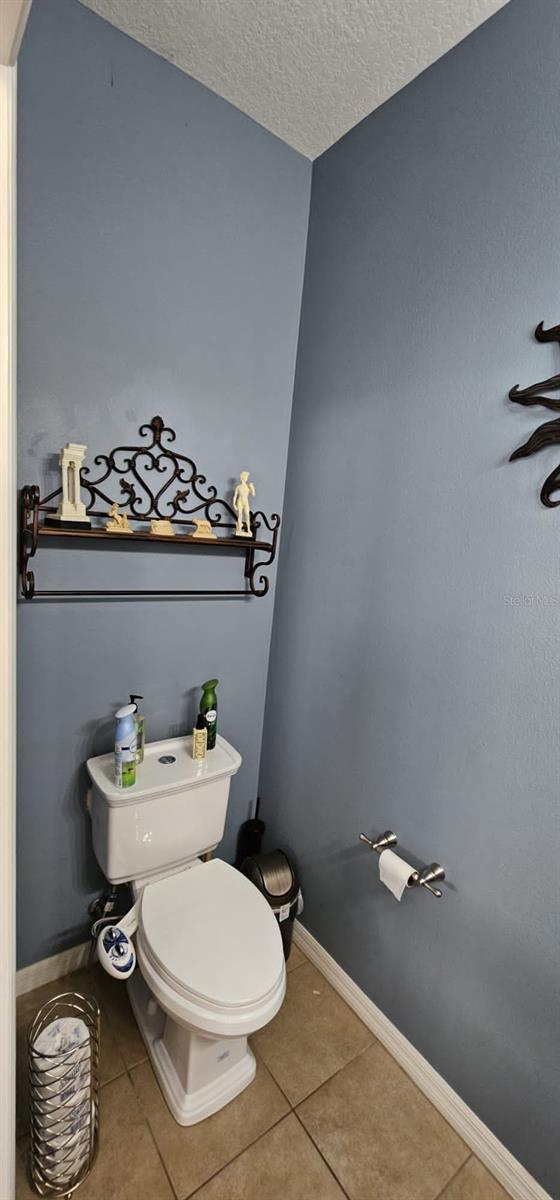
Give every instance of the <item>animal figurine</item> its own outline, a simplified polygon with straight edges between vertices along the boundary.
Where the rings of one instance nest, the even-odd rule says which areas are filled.
[[[175,531],[170,520],[166,519],[152,519],[150,522],[150,534],[158,536],[175,536]]]
[[[200,538],[217,540],[217,537],[213,531],[210,521],[206,519],[197,518],[193,518],[193,523],[196,527],[195,533],[191,536],[194,538]]]
[[[114,502],[109,511],[109,519],[106,523],[106,531],[110,532],[129,533],[135,532],[130,527],[126,511],[119,515],[119,507],[118,503]]]

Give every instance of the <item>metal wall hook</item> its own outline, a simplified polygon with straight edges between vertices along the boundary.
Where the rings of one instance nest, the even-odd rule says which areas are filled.
[[[443,894],[439,888],[433,886],[434,883],[445,880],[445,870],[439,863],[432,863],[421,871],[413,871],[408,884],[409,887],[423,887],[437,898],[441,898]],[[359,841],[367,845],[379,855],[386,849],[395,847],[397,843],[397,837],[392,831],[388,830],[376,839],[371,839],[364,833],[359,833]]]

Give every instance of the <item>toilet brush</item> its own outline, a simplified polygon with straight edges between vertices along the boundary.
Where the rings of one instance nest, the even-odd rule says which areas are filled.
[[[262,840],[266,827],[264,822],[258,818],[260,803],[260,797],[258,797],[256,803],[254,817],[246,821],[240,826],[237,843],[237,851],[235,865],[239,869],[245,860],[245,859],[259,853],[260,851]]]

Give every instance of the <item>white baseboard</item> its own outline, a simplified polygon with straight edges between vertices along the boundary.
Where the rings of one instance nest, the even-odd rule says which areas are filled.
[[[504,1188],[514,1200],[553,1200],[513,1156],[398,1029],[354,982],[297,919],[294,929],[294,941],[366,1026],[388,1050],[392,1056]]]
[[[20,996],[44,984],[59,978],[86,965],[88,961],[91,942],[87,941],[21,969],[16,972],[16,995]]]

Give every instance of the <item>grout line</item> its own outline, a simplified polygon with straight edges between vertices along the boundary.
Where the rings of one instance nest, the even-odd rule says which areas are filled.
[[[201,1184],[196,1188],[195,1192],[191,1192],[180,1196],[170,1180],[174,1196],[179,1200],[188,1200],[204,1187],[210,1180],[218,1175],[247,1150],[273,1129],[277,1125],[287,1117],[292,1110],[290,1106],[290,1111],[282,1113],[268,1128],[264,1130],[250,1141],[229,1160],[215,1171]],[[158,1149],[161,1158],[162,1157],[150,1120],[149,1116],[145,1116],[142,1109],[142,1114],[149,1127],[151,1135]],[[157,1078],[154,1073],[155,1082],[167,1112],[167,1105]],[[266,1072],[269,1074],[274,1084],[277,1084],[271,1072],[264,1062],[260,1060],[261,1064]],[[131,1083],[136,1097],[141,1108],[142,1107],[138,1092],[131,1076]],[[142,1060],[149,1063],[150,1069],[153,1074],[153,1069],[148,1059]],[[288,1098],[284,1096],[282,1091],[278,1086],[278,1089],[289,1104]],[[169,1176],[166,1168],[166,1175]]]
[[[142,1113],[144,1122],[148,1130],[152,1142],[155,1148],[157,1156],[163,1169],[164,1176],[168,1181],[172,1197],[176,1197],[176,1200],[180,1200],[179,1194],[174,1186],[154,1134],[147,1118]]]
[[[353,1057],[343,1064],[311,1091],[300,1099],[293,1102],[284,1090],[276,1078],[272,1070],[258,1052],[253,1048],[253,1052],[257,1058],[267,1070],[276,1086],[290,1106],[290,1110],[294,1112],[308,1100],[324,1087],[347,1067],[359,1057],[376,1044],[380,1044],[373,1034],[372,1037],[372,1042],[357,1052]]]
[[[414,1089],[430,1106],[448,1128],[463,1145],[468,1152],[466,1157],[458,1169],[445,1186],[443,1191],[472,1157],[477,1157],[463,1137],[451,1123],[447,1116],[436,1106],[434,1102],[420,1087],[394,1055],[391,1050],[378,1039],[375,1039],[391,1059],[393,1063]],[[433,1200],[440,1200],[444,1193],[440,1192]],[[492,1172],[487,1168],[493,1179],[495,1177]]]
[[[447,1190],[455,1180],[463,1169],[475,1156],[471,1153],[463,1163],[458,1168],[434,1199],[435,1200],[444,1200],[445,1194]]]
[[[304,958],[303,961],[292,967],[286,970],[286,974],[288,978],[303,966],[308,965],[310,960]]]
[[[138,1092],[134,1084],[131,1073],[131,1069],[125,1066],[125,1073],[127,1076],[135,1098],[143,1122],[146,1126],[149,1132],[150,1138],[153,1143],[158,1157],[170,1187],[172,1195],[176,1200],[180,1200],[174,1187],[151,1126],[142,1106]]]
[[[250,1048],[256,1059],[257,1063],[261,1063],[264,1068],[270,1076],[274,1084],[278,1089],[289,1106],[290,1111],[293,1111],[294,1105],[276,1078],[271,1069],[259,1053],[255,1047],[251,1044],[249,1039]]]
[[[391,1051],[387,1049],[375,1034],[370,1031],[368,1027],[355,1012],[354,1015],[368,1031],[371,1034],[372,1042],[341,1067],[331,1076],[301,1100],[297,1102],[297,1105],[292,1106],[294,1111],[314,1095],[332,1079],[348,1066],[373,1045],[381,1045],[389,1055],[398,1068],[405,1076],[418,1093],[423,1094],[418,1086],[407,1073],[399,1062],[395,1058]],[[434,1200],[444,1200],[444,1192],[470,1159],[472,1157],[476,1157],[469,1148],[466,1143],[464,1143],[469,1152],[463,1163],[459,1166],[457,1170],[444,1186],[443,1190],[437,1194]],[[427,1097],[424,1097],[439,1116],[453,1132],[456,1136],[460,1137],[457,1132],[446,1117],[436,1108],[432,1100]],[[353,1013],[353,1010],[343,996],[338,996],[348,1010]],[[336,992],[329,980],[325,980],[330,987]],[[306,962],[310,964],[311,960],[306,958]],[[318,967],[314,968],[322,974]],[[305,965],[303,962],[298,967]],[[294,968],[295,971],[300,968]],[[464,1142],[463,1138],[459,1139]],[[311,965],[316,966],[313,963]]]
[[[378,1044],[377,1039],[372,1034],[372,1042],[361,1049],[351,1058],[325,1079],[310,1092],[292,1105],[294,1111],[305,1103],[318,1092],[335,1078],[358,1058],[372,1048],[373,1045]]]
[[[335,1078],[358,1058],[372,1048],[373,1045],[379,1045],[386,1049],[375,1035],[371,1034],[372,1038],[372,1042],[361,1050],[346,1063],[340,1067],[330,1076],[326,1079],[311,1092],[296,1103],[292,1108],[300,1120],[298,1109],[304,1105],[309,1099],[315,1095]],[[444,1195],[446,1190],[470,1159],[477,1156],[475,1156],[471,1151],[446,1183],[441,1191],[432,1200],[444,1200]],[[390,1053],[390,1051],[386,1051],[399,1069],[414,1089],[421,1094],[420,1090]],[[425,1097],[429,1104],[453,1133],[457,1136],[456,1132],[443,1115],[438,1111],[429,1099]],[[311,1131],[307,1130],[308,1133],[315,1145],[316,1145]],[[305,1129],[306,1127],[302,1120]],[[320,1154],[321,1152],[317,1145]]]
[[[267,1067],[263,1057],[262,1059],[258,1053],[257,1055],[257,1050],[253,1050],[253,1046],[251,1046],[254,1055],[258,1062],[260,1062],[269,1074],[272,1081],[275,1086],[284,1098],[286,1104],[288,1104],[290,1112],[294,1112],[294,1106],[289,1097],[284,1091],[284,1088],[279,1085],[275,1075],[272,1074],[270,1067]],[[284,1112],[284,1116],[288,1116],[288,1112]]]
[[[317,1092],[322,1087],[348,1066],[373,1045],[380,1044],[376,1037],[358,1017],[356,1018],[369,1034],[371,1041],[337,1069],[310,1092],[298,1100],[292,1101],[286,1093],[271,1068],[255,1047],[251,1046],[254,1054],[265,1066],[277,1086],[293,1111]],[[292,974],[305,965],[313,965],[306,957],[304,962],[293,968]],[[339,997],[348,1011],[352,1012],[349,1005]],[[325,980],[328,986],[334,991],[331,984]]]
[[[312,1145],[316,1152],[324,1163],[337,1184],[343,1193],[347,1200],[350,1200],[348,1194],[344,1188],[340,1179],[313,1138],[301,1119],[298,1112],[294,1109],[294,1115],[298,1121],[301,1127],[311,1142]]]
[[[124,1065],[121,1071],[120,1069],[118,1072],[102,1082],[99,1079],[99,1089],[100,1091],[114,1082],[125,1074],[127,1074],[127,1069]]]
[[[234,1162],[241,1157],[247,1151],[254,1146],[291,1115],[291,1112],[285,1113],[271,1124],[269,1128],[265,1130],[250,1142],[227,1162],[214,1172],[201,1184],[193,1192],[187,1193],[183,1197],[178,1197],[178,1200],[195,1200],[196,1196],[202,1191],[211,1180],[216,1178],[221,1174]]]
[[[334,1170],[329,1163],[315,1139],[311,1130],[307,1128],[298,1110],[305,1104],[308,1099],[315,1095],[351,1063],[349,1063],[339,1069],[312,1092],[298,1103],[298,1107],[293,1109],[294,1114],[308,1135],[319,1154],[329,1168],[347,1197],[349,1196],[345,1191],[341,1181]],[[446,1191],[451,1185],[470,1160],[471,1159],[477,1157],[471,1153],[467,1157],[445,1183],[442,1189],[431,1200],[444,1200]],[[353,1062],[366,1051],[372,1047],[365,1047],[349,1062]]]

